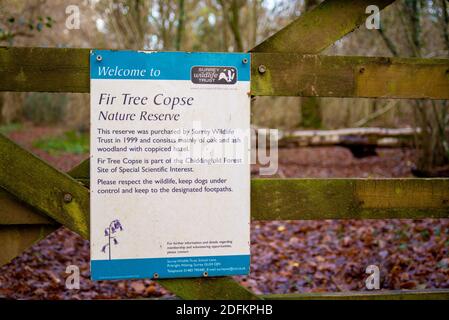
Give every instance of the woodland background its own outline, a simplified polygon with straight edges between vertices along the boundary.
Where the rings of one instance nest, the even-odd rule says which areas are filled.
[[[95,0],[75,1],[80,11],[80,30],[70,30],[66,28],[66,8],[75,3],[68,0],[32,0],[24,1],[0,0],[0,44],[10,46],[79,47],[118,49],[175,50],[192,51],[246,51],[302,14],[319,4],[319,0],[150,0]],[[253,104],[253,125],[275,128],[317,128],[326,129],[361,126],[373,126],[394,127],[413,126],[423,128],[423,134],[414,140],[419,151],[416,166],[426,172],[449,163],[449,145],[447,127],[449,120],[448,103],[440,101],[420,101],[398,100],[314,98],[283,98],[259,97]],[[448,2],[444,0],[425,1],[421,0],[399,0],[381,12],[381,30],[368,30],[363,26],[345,37],[323,52],[328,55],[393,56],[434,58],[448,57],[449,47],[449,33]],[[85,131],[89,117],[88,96],[84,94],[4,93],[0,95],[0,124],[8,124],[26,121],[34,123],[62,124],[77,131]]]
[[[0,46],[72,47],[145,50],[220,51],[247,51],[322,1],[316,0],[94,0],[89,1],[57,0],[0,0]],[[248,277],[242,277],[238,280],[257,292],[338,291],[364,289],[364,270],[368,264],[381,264],[383,289],[449,288],[449,224],[447,219],[434,220],[394,221],[312,221],[252,223],[252,274]],[[420,128],[421,134],[413,136],[412,148],[378,148],[375,155],[357,159],[346,149],[338,147],[293,148],[280,151],[280,170],[277,177],[410,177],[414,171],[426,176],[448,175],[449,169],[449,103],[443,101],[344,98],[257,97],[252,104],[252,124],[261,127],[285,129],[333,129],[355,127]],[[62,229],[0,269],[0,296],[19,298],[109,298],[168,295],[166,291],[150,281],[107,281],[94,283],[89,280],[89,258],[88,243],[66,229]],[[68,170],[89,155],[89,98],[88,94],[0,93],[0,131],[61,169]],[[398,56],[404,57],[449,58],[449,2],[444,0],[399,0],[381,12],[381,30],[367,30],[363,25],[324,51],[325,55]],[[63,287],[65,265],[73,263],[81,265],[84,279],[81,290],[69,293]],[[80,29],[70,30],[66,27],[66,7],[75,4],[80,8]]]

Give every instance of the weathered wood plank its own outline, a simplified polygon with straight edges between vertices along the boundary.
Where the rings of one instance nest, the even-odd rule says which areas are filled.
[[[33,244],[42,239],[52,232],[56,230],[59,226],[49,225],[17,225],[1,226],[0,224],[0,266],[10,262],[14,258],[19,255],[25,250]]]
[[[53,219],[39,212],[4,189],[0,187],[0,225],[16,225],[41,224],[45,225],[50,224],[58,225],[58,223]],[[87,186],[89,186],[89,161],[83,161],[67,173],[73,177],[77,177],[77,181],[83,183],[83,180],[87,181]]]
[[[449,59],[434,59],[324,56],[276,53],[253,53],[252,58],[252,71],[251,94],[257,96],[273,95],[278,96],[361,97],[439,99],[449,99]],[[89,92],[89,49],[32,48],[0,48],[0,91],[37,91],[60,92]],[[262,74],[258,71],[261,65],[265,66],[266,72]]]
[[[89,92],[89,49],[57,48],[26,48],[2,47],[0,51],[0,91],[24,91],[63,92]]]
[[[316,54],[320,52],[334,43],[345,35],[351,32],[364,22],[368,16],[365,12],[367,6],[372,5],[376,5],[382,9],[395,1],[393,0],[328,0],[323,2],[314,9],[308,12],[304,13],[297,19],[252,49],[251,52],[290,52]]]
[[[411,219],[434,218],[449,218],[449,179],[303,179],[252,179],[251,212],[252,220],[311,220],[334,219]],[[43,218],[38,214],[25,221],[28,216],[35,213],[17,202],[11,202],[0,197],[0,208],[5,204],[10,206],[8,211],[0,210],[0,224],[53,224],[52,220]],[[15,214],[22,211],[26,212],[24,216]],[[82,181],[88,184],[88,179]]]
[[[86,179],[89,180],[90,174],[90,159],[85,159],[77,165],[71,169],[68,173],[71,177],[75,178],[78,180]]]
[[[347,292],[339,292],[311,293],[289,294],[274,294],[262,295],[262,297],[267,300],[449,300],[449,289],[431,289],[427,290],[390,290],[368,291],[363,291],[357,292],[353,291]]]
[[[84,237],[88,239],[89,221],[89,191],[78,182],[68,175],[61,172],[51,166],[36,156],[27,151],[4,136],[0,134],[0,186],[24,202]],[[70,199],[66,198],[68,195]]]
[[[37,212],[31,207],[22,202],[18,199],[0,187],[0,225],[25,224],[55,224],[54,220],[51,219],[44,215]]]
[[[449,99],[449,59],[388,58],[380,57],[321,56],[312,55],[260,53],[252,55],[251,82],[251,94],[263,96],[308,96],[331,97],[403,98],[428,99]],[[262,73],[258,70],[261,65],[266,72]]]
[[[223,277],[219,278],[203,278],[181,279],[174,279],[158,280],[159,283],[182,299],[193,300],[197,299],[214,300],[254,300],[263,299],[263,297],[256,295],[252,292],[239,284],[233,279],[229,277]]]
[[[449,179],[439,178],[425,179],[411,178],[389,179],[360,179],[356,178],[340,179],[256,179],[251,180],[251,212],[252,220],[284,220],[337,219],[396,219],[449,218]],[[78,166],[78,174],[86,180],[89,176],[89,161],[88,159]]]
[[[297,220],[320,219],[409,219],[432,218],[449,218],[449,179],[254,179],[252,181],[251,198],[252,220]]]
[[[422,179],[418,178],[372,179],[349,178],[339,179],[267,179],[256,178],[251,180],[251,214],[253,220],[297,220],[320,219],[393,219],[449,218],[449,179],[441,178]],[[88,184],[89,174],[89,158],[76,167],[76,178],[81,177],[86,184]]]

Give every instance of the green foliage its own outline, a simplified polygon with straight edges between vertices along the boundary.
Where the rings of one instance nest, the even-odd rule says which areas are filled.
[[[55,21],[52,17],[48,16],[44,17],[39,15],[37,18],[31,17],[27,19],[23,16],[17,18],[14,16],[4,16],[0,15],[0,41],[7,41],[11,46],[13,41],[17,37],[28,37],[33,36],[34,31],[41,32],[45,28],[52,28]]]
[[[37,140],[33,144],[33,146],[43,150],[52,154],[66,153],[79,154],[89,153],[89,136],[87,133],[83,133],[76,131],[66,131],[63,135],[55,137],[49,137]]]
[[[37,93],[30,93],[25,100],[23,107],[23,114],[26,119],[36,124],[53,124],[61,121],[64,119],[67,109],[68,98],[65,94],[61,94],[41,93],[35,92]]]
[[[22,127],[23,126],[19,123],[8,123],[10,124],[1,125],[0,128],[0,134],[2,134],[6,135],[14,131],[17,131],[21,129]]]

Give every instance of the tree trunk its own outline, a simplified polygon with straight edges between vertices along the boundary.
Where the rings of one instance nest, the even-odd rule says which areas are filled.
[[[257,42],[258,21],[259,8],[260,0],[253,0],[252,7],[252,43],[251,47],[252,47],[256,46]]]
[[[178,52],[181,48],[183,32],[184,32],[185,9],[185,1],[183,0],[179,0],[178,3],[178,7],[179,15],[177,28],[176,41],[175,47]]]
[[[231,29],[234,39],[235,46],[233,51],[243,52],[243,43],[240,30],[240,10],[244,3],[244,1],[238,0],[232,0],[229,8],[227,5],[225,0],[219,0],[222,7],[223,12],[223,16],[227,21],[230,29]]]

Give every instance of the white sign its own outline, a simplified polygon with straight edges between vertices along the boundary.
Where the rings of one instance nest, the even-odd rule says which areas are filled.
[[[91,83],[91,225],[90,231],[92,280],[112,279],[196,277],[248,274],[250,261],[250,131],[250,60],[250,54],[221,53],[144,52],[93,50],[90,61]]]

